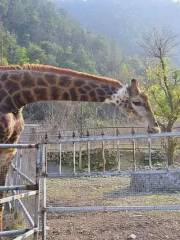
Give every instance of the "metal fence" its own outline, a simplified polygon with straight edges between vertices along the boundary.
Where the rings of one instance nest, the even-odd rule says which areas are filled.
[[[180,132],[173,133],[151,134],[135,134],[112,136],[101,135],[101,136],[76,137],[68,138],[59,137],[56,141],[51,141],[46,138],[46,142],[38,145],[31,145],[31,149],[37,149],[33,168],[31,159],[26,152],[23,157],[22,149],[26,149],[30,145],[0,145],[0,148],[11,147],[20,149],[15,161],[12,165],[11,171],[9,175],[9,183],[11,186],[0,187],[0,191],[11,192],[11,196],[8,196],[0,200],[0,204],[7,202],[16,202],[15,207],[20,209],[24,213],[25,221],[28,225],[26,229],[0,232],[0,237],[5,236],[12,236],[19,235],[18,239],[24,239],[28,236],[34,234],[35,239],[42,237],[43,240],[47,239],[47,214],[57,213],[60,214],[96,212],[142,211],[150,211],[154,210],[169,211],[180,210],[180,197],[179,192],[180,188],[179,147]],[[165,147],[169,138],[176,140],[176,150],[177,158],[173,165],[169,166],[166,156]],[[163,193],[166,201],[162,202],[154,200],[151,205],[148,199],[143,202],[142,199],[129,201],[131,196],[152,194]],[[48,160],[48,154],[52,149],[53,145],[58,153],[55,168],[50,168],[52,160]],[[99,168],[94,168],[95,155],[91,153],[100,148],[100,161]],[[108,156],[106,150],[114,152],[113,164],[108,165]],[[160,155],[158,161],[154,161],[152,152],[157,151],[163,153],[163,159]],[[139,150],[145,151],[146,155],[143,164],[139,160]],[[62,156],[67,152],[71,152],[67,157],[70,164],[68,169],[64,165],[66,160]],[[122,158],[128,154],[121,154],[125,151],[131,153],[130,161],[125,162]],[[34,203],[21,200],[25,197],[29,198],[33,195],[35,196]],[[168,197],[174,193],[175,198],[175,202],[169,201]],[[82,158],[83,151],[86,152],[85,159]],[[105,192],[102,191],[105,184],[107,184]],[[94,196],[91,194],[96,191],[99,192]],[[105,183],[99,185],[100,179]],[[94,189],[89,186],[92,181]],[[119,201],[118,197],[123,197]]]
[[[101,171],[95,171],[94,175],[103,175],[110,174],[115,175],[121,172],[129,171],[129,172],[138,170],[159,169],[168,169],[168,159],[167,154],[168,140],[173,139],[176,145],[176,155],[179,157],[180,144],[179,137],[179,131],[174,133],[149,134],[136,134],[122,135],[110,136],[106,135],[94,136],[79,137],[63,138],[59,138],[58,142],[53,141],[46,139],[47,143],[46,148],[49,167],[54,160],[56,165],[53,169],[48,168],[48,177],[59,177],[84,176],[93,175],[93,163],[92,152],[98,150],[100,151],[101,159]],[[70,164],[72,169],[69,173],[62,171],[63,165],[63,155],[68,152],[69,152],[67,159]],[[114,164],[109,170],[108,161],[108,156],[107,151],[114,152]],[[82,163],[82,155],[83,151],[86,152],[86,158],[85,163],[86,166],[83,170]],[[176,162],[175,160],[171,166],[171,167],[178,168],[180,164],[179,158]],[[142,165],[142,161],[139,161],[140,153],[144,152],[143,158],[144,162]],[[126,162],[128,166],[124,166],[123,157],[126,157]],[[129,152],[130,156],[130,160],[128,164],[127,156]],[[55,153],[52,157],[48,155],[50,153]],[[157,154],[156,158],[160,158],[154,161],[155,154]]]
[[[67,138],[59,138],[59,142],[47,141],[46,148],[46,155],[48,159],[48,152],[53,150],[53,146],[58,155],[55,166],[51,168],[53,159],[47,160],[47,172],[46,176],[47,190],[45,197],[47,198],[46,207],[47,213],[52,214],[70,214],[100,212],[139,211],[173,211],[180,210],[180,172],[179,145],[180,131],[175,133],[149,134],[134,134],[114,136],[95,136]],[[173,164],[169,166],[166,152],[167,142],[170,138],[176,140],[176,159]],[[99,169],[93,169],[94,156],[92,152],[100,148],[100,159],[101,163]],[[111,170],[107,163],[108,158],[106,150],[114,151],[115,155],[113,168]],[[139,150],[146,152],[145,161],[143,164],[139,160]],[[124,163],[126,159],[123,160],[123,151],[125,151],[125,157],[129,151],[132,155],[129,163]],[[67,170],[66,163],[62,156],[68,151],[70,152],[67,160],[70,164]],[[158,162],[153,160],[153,154],[155,150],[163,154],[158,156]],[[82,151],[86,151],[86,159],[82,159]],[[46,237],[46,232],[43,236]]]
[[[0,192],[3,192],[3,198],[0,199],[0,204],[4,209],[4,221],[10,225],[15,221],[21,216],[22,225],[23,229],[14,229],[14,226],[7,226],[7,229],[11,228],[13,229],[0,232],[0,238],[7,237],[14,237],[14,239],[24,239],[34,234],[34,239],[38,239],[39,219],[40,219],[38,211],[39,207],[40,190],[39,186],[40,182],[41,156],[41,150],[39,145],[31,144],[0,144],[0,149],[11,148],[15,148],[19,150],[9,170],[8,176],[6,180],[6,186],[0,186]],[[11,212],[15,212],[18,216],[16,216],[16,220],[14,220],[14,216],[12,216]]]

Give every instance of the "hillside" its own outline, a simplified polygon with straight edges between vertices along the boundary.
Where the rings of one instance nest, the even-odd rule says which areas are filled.
[[[180,12],[180,2],[173,1],[169,0],[126,0],[128,1],[120,0],[85,0],[87,1],[79,0],[54,0],[62,7],[75,17],[80,23],[92,30],[102,33],[111,38],[117,41],[126,54],[136,54],[140,52],[140,49],[137,43],[140,41],[144,33],[151,31],[154,28],[161,29],[165,29],[173,32],[177,37],[180,42],[180,30],[179,26]],[[180,64],[180,48],[179,50],[177,59]]]
[[[52,1],[46,0],[0,0],[0,46],[2,50],[0,53],[1,62],[4,63],[14,64],[29,63],[37,63],[50,64],[98,74],[110,75],[114,72],[119,71],[122,58],[121,50],[111,42],[100,35],[88,31],[74,20],[65,10],[57,9],[57,7]],[[118,57],[114,58],[112,47],[112,45]]]

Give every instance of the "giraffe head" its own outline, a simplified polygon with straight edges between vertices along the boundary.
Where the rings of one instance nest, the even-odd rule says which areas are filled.
[[[145,119],[148,123],[148,127],[147,132],[150,133],[159,133],[160,129],[157,122],[155,118],[148,99],[148,96],[140,90],[138,81],[134,79],[131,80],[131,86],[125,85],[112,95],[111,98],[106,100],[106,102],[114,103],[117,107],[118,106],[124,111],[128,113],[132,113],[141,117]]]

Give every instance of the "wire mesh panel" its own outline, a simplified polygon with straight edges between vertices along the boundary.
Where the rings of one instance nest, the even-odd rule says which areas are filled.
[[[171,137],[164,137],[154,138],[149,135],[140,138],[136,135],[132,135],[131,138],[114,138],[110,139],[105,136],[98,139],[89,138],[76,141],[76,139],[66,142],[60,141],[61,160],[58,158],[56,169],[58,169],[61,162],[61,171],[57,175],[50,170],[51,160],[47,157],[48,168],[47,191],[47,197],[48,223],[51,228],[48,235],[48,239],[59,239],[57,234],[61,234],[62,239],[130,239],[132,231],[127,231],[127,225],[136,226],[138,222],[142,222],[142,230],[146,225],[151,229],[152,237],[159,234],[160,228],[153,230],[149,224],[144,224],[150,219],[156,224],[161,224],[165,229],[164,235],[168,235],[168,224],[165,224],[166,220],[171,224],[175,224],[176,229],[176,221],[180,221],[180,215],[172,212],[167,214],[165,211],[173,211],[180,210],[180,183],[179,154],[179,137],[176,135],[176,149],[174,152],[173,160],[168,157],[169,146]],[[136,232],[140,240],[144,235],[140,232]],[[51,152],[53,143],[49,149],[47,146],[47,153]],[[176,233],[172,239],[177,239],[178,233]],[[157,239],[151,238],[147,233],[147,239]],[[69,164],[66,170],[63,166]],[[157,210],[164,211],[158,214]]]
[[[109,136],[103,135],[95,137],[88,136],[86,137],[58,138],[56,142],[51,142],[46,139],[46,144],[41,144],[37,154],[37,149],[19,149],[15,159],[10,169],[6,184],[7,186],[6,197],[9,197],[13,195],[14,201],[11,201],[6,198],[1,199],[1,204],[7,202],[5,208],[7,220],[11,209],[16,210],[13,215],[17,218],[20,219],[18,223],[22,228],[28,228],[31,232],[37,224],[37,213],[41,213],[41,218],[42,236],[43,240],[50,239],[61,239],[53,231],[59,234],[60,228],[64,239],[110,239],[110,232],[107,232],[107,221],[109,221],[109,229],[114,227],[115,231],[112,231],[112,239],[122,239],[117,228],[122,228],[126,225],[117,225],[123,218],[132,225],[131,216],[134,220],[147,221],[151,218],[156,222],[164,223],[162,216],[168,217],[168,221],[173,223],[172,215],[159,215],[156,210],[167,211],[175,211],[180,210],[180,179],[179,158],[179,133],[167,133],[169,134],[145,135],[140,135],[133,134],[125,136],[121,135],[117,136]],[[34,196],[37,192],[37,184],[41,188],[40,209]],[[50,234],[47,236],[46,219],[51,227]],[[133,217],[132,211],[138,212],[141,216],[136,218]],[[63,222],[65,223],[58,229],[53,229]],[[103,238],[98,231],[106,232]],[[174,216],[179,222],[180,218],[178,214]],[[172,149],[175,145],[174,154],[172,159]],[[156,216],[151,213],[146,212],[151,211],[156,212]],[[81,226],[83,222],[87,221],[87,225]],[[91,228],[94,229],[92,234],[89,232]],[[41,159],[40,164],[35,159]],[[37,183],[37,177],[42,180]],[[95,225],[90,224],[93,220]],[[145,211],[143,215],[140,211]],[[10,219],[5,222],[10,223]],[[118,235],[114,235],[117,231]]]
[[[9,167],[5,185],[1,186],[2,197],[0,201],[3,203],[4,209],[3,230],[6,230],[6,232],[0,234],[14,234],[16,237],[15,229],[22,229],[22,234],[28,235],[32,234],[34,233],[34,229],[37,223],[37,208],[38,204],[37,200],[37,189],[38,191],[37,182],[37,163],[38,153],[36,145],[26,145],[20,144],[16,146],[11,145],[12,148],[17,148],[17,153],[13,161]],[[24,232],[23,234],[23,229],[29,229],[33,232]],[[8,233],[7,230],[15,230]],[[18,236],[18,230],[17,233]]]

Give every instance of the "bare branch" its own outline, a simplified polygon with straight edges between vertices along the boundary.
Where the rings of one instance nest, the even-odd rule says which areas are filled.
[[[177,40],[177,36],[172,33],[171,31],[163,30],[159,30],[154,28],[152,32],[144,35],[143,40],[139,45],[141,46],[148,55],[150,57],[161,59],[161,58],[165,58],[169,57],[175,48],[178,44]]]

